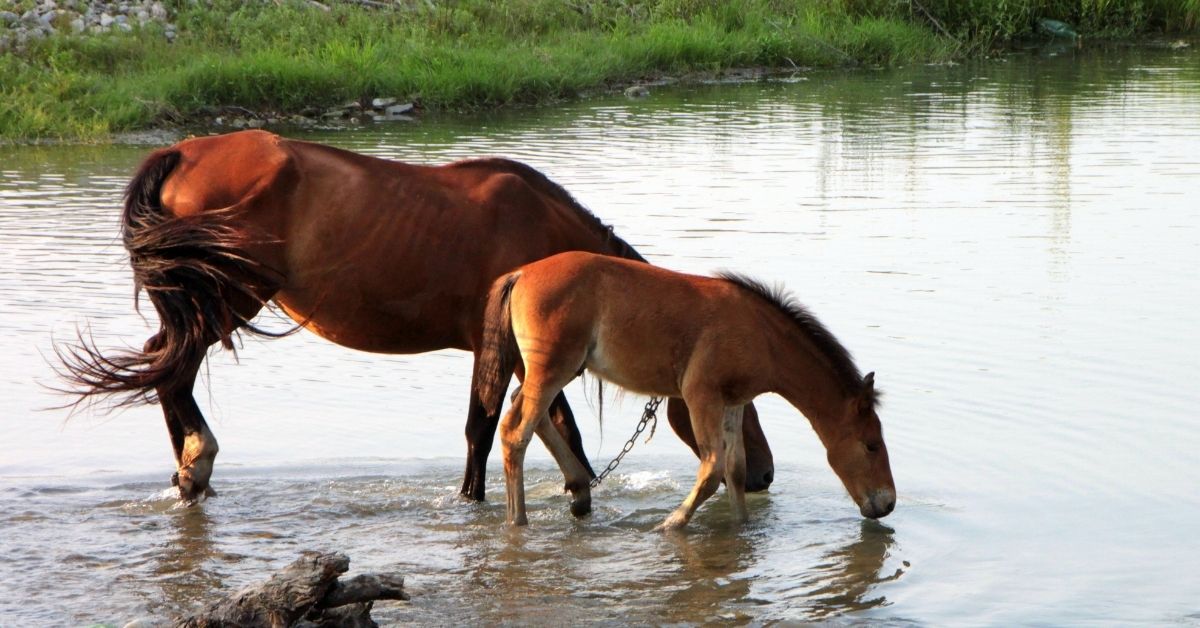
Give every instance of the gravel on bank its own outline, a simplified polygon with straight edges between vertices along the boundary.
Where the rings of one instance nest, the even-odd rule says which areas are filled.
[[[114,32],[128,32],[154,24],[162,28],[164,37],[169,41],[174,41],[177,32],[170,10],[162,2],[155,0],[144,0],[113,2],[102,2],[78,0],[40,0],[35,6],[19,13],[12,10],[0,10],[0,53],[10,51],[22,53],[30,42],[62,33],[82,35]],[[15,3],[0,3],[0,8],[7,4],[14,8],[21,8]]]

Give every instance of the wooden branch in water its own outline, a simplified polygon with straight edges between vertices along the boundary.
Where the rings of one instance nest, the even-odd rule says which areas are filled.
[[[306,552],[300,558],[261,583],[247,587],[229,596],[211,603],[199,612],[177,622],[177,628],[225,628],[233,626],[255,628],[318,628],[376,626],[369,613],[373,602],[380,599],[407,600],[401,575],[377,574],[360,575],[342,582],[337,579],[348,570],[350,560],[345,554]]]

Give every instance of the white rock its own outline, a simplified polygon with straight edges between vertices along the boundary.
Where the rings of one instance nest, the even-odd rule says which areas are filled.
[[[385,114],[388,116],[396,116],[406,114],[412,112],[414,108],[413,103],[407,103],[403,104],[390,106],[385,109]]]

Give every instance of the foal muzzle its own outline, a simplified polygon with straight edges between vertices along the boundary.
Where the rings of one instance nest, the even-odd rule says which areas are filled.
[[[860,511],[862,516],[873,519],[877,519],[886,516],[894,510],[896,498],[894,490],[888,489],[879,489],[881,490],[872,491],[860,506]]]

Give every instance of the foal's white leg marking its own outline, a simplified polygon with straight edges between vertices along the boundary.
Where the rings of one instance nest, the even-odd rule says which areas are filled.
[[[736,522],[745,522],[748,518],[745,503],[745,490],[746,462],[742,427],[744,406],[730,406],[725,409],[722,423],[725,461],[724,475],[726,490],[729,495]]]

